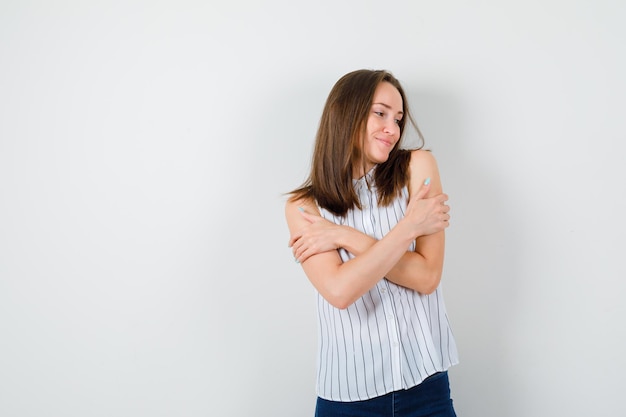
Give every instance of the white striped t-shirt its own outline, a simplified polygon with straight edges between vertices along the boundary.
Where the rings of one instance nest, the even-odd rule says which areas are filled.
[[[373,288],[345,310],[336,309],[319,294],[317,303],[318,321],[317,395],[324,399],[336,401],[355,401],[367,399],[415,386],[434,373],[446,370],[458,362],[457,350],[446,312],[441,287],[428,296],[398,285],[383,278]],[[344,218],[337,216],[320,207],[321,216],[337,224],[348,225],[380,240],[404,215],[408,199],[408,191],[406,187],[402,190],[402,196],[386,207],[379,207],[376,198],[376,188],[373,184],[373,169],[364,177],[353,182],[363,210],[351,209]],[[340,255],[344,262],[355,256],[341,248]],[[413,242],[407,250],[415,250]]]

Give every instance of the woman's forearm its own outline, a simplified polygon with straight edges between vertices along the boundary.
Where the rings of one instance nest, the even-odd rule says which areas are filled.
[[[435,290],[440,280],[441,274],[441,268],[438,262],[429,262],[422,254],[412,251],[407,250],[385,276],[390,281],[395,283],[415,290],[422,293],[429,293]],[[362,254],[376,243],[376,239],[349,226],[340,226],[340,233],[337,234],[338,239],[337,246],[346,250],[356,257]]]

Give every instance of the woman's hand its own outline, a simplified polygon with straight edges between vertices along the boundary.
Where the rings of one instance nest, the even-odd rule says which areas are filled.
[[[324,252],[338,249],[337,236],[340,230],[341,226],[328,221],[320,216],[308,213],[301,209],[301,215],[308,221],[308,225],[292,235],[289,241],[289,247],[291,247],[295,259],[299,262],[303,262],[311,256]]]
[[[425,198],[430,190],[430,182],[428,178],[421,186],[418,192],[412,196],[408,204],[404,219],[414,227],[416,237],[430,235],[442,231],[449,226],[450,217],[449,212],[450,208],[446,203],[448,196],[443,193],[430,198]]]

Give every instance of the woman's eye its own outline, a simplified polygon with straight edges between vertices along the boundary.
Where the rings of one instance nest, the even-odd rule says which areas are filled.
[[[383,112],[375,111],[374,113],[379,116],[381,117],[385,115],[384,114]]]
[[[399,125],[401,124],[401,119],[395,119],[395,123]]]

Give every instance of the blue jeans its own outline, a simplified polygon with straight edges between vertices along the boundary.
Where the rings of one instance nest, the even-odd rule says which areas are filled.
[[[412,388],[393,392],[367,400],[351,402],[340,402],[326,400],[318,397],[316,406],[315,417],[452,417],[456,417],[450,393],[449,381],[447,372],[441,372],[431,376],[418,385]]]

